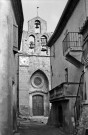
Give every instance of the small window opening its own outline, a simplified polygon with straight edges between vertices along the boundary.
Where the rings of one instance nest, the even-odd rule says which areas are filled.
[[[65,71],[65,81],[68,82],[68,68],[66,68]]]

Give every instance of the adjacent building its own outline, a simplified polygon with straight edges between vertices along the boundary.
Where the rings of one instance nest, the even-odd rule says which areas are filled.
[[[13,134],[13,130],[16,130],[16,126],[17,110],[17,91],[18,87],[17,80],[17,72],[18,68],[17,63],[18,51],[20,48],[21,37],[22,33],[23,19],[23,14],[22,9],[21,0],[0,0],[0,135],[11,135]]]
[[[28,21],[28,31],[23,31],[22,39],[21,43],[21,49],[19,52],[19,110],[20,114],[26,117],[41,116],[47,117],[49,114],[49,106],[50,108],[49,101],[49,89],[51,89],[50,69],[50,51],[49,47],[46,46],[46,44],[50,37],[52,33],[48,33],[47,30],[47,22],[38,16],[36,16],[36,17]]]
[[[88,41],[88,1],[86,0],[68,0],[67,4],[58,23],[56,28],[47,45],[50,47],[50,52],[51,74],[51,89],[49,93],[50,93],[50,101],[52,104],[50,115],[48,122],[50,124],[51,124],[64,127],[65,131],[69,134],[83,135],[87,134],[88,122],[88,70]]]

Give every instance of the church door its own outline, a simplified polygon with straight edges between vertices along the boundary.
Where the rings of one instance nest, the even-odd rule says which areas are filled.
[[[44,115],[44,101],[43,96],[39,95],[34,95],[32,99],[33,107],[33,115],[36,116],[40,116]]]

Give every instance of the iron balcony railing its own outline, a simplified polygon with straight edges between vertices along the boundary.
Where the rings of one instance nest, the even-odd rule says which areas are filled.
[[[72,50],[81,50],[82,48],[81,49],[82,41],[82,35],[77,32],[68,32],[66,36],[63,41],[63,52],[64,56],[65,54],[69,49]]]

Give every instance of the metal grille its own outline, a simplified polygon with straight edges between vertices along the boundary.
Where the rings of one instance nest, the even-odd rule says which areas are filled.
[[[76,49],[79,50],[81,46],[82,40],[82,35],[77,32],[68,32],[66,36],[63,41],[63,53],[64,55],[66,51],[70,48],[70,49],[74,48],[75,51]]]

